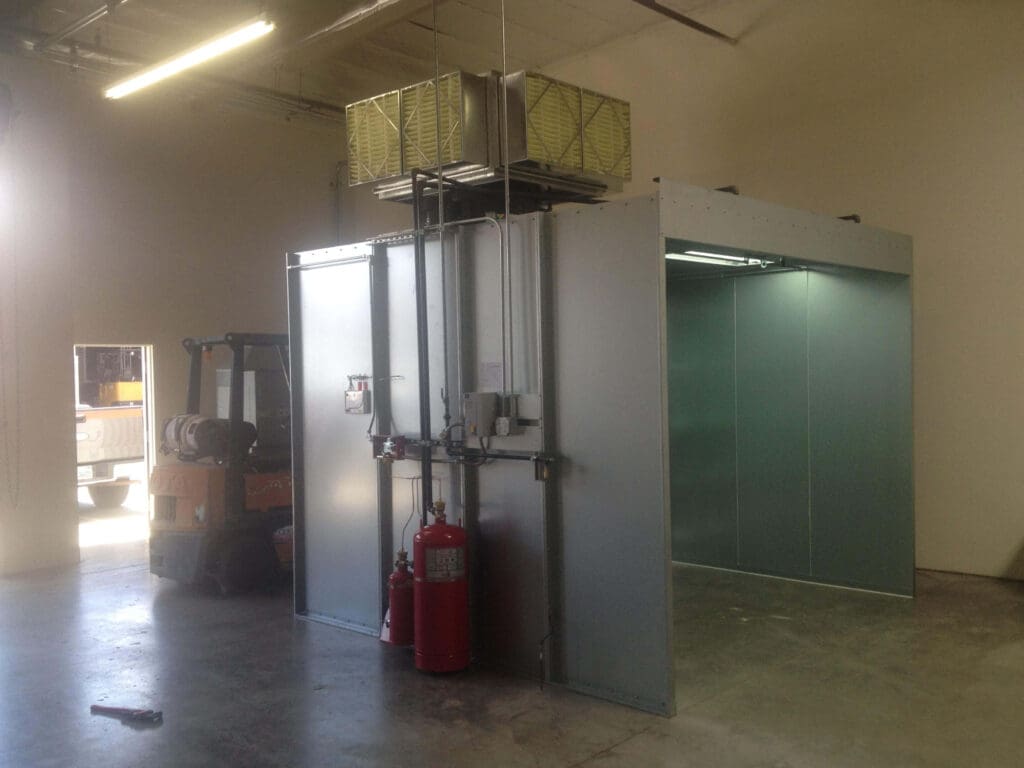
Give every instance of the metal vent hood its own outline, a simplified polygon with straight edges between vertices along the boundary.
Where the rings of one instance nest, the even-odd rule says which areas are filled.
[[[500,74],[478,76],[458,71],[439,78],[440,122],[433,79],[347,105],[349,185],[376,183],[374,191],[380,199],[407,201],[412,199],[411,173],[415,170],[437,171],[439,145],[445,179],[472,186],[492,185],[504,180],[501,98],[502,78]],[[547,190],[567,200],[593,200],[610,191],[621,191],[623,182],[631,179],[630,108],[627,102],[535,73],[519,72],[507,76],[509,177],[521,189]]]

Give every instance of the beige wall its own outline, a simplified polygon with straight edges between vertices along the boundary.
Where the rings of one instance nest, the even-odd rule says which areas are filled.
[[[1017,0],[860,0],[846,3],[817,0],[730,0],[705,11],[701,19],[731,31],[746,29],[741,46],[732,49],[669,21],[548,69],[556,76],[629,99],[633,105],[634,179],[626,194],[644,193],[658,174],[708,186],[737,183],[745,195],[835,215],[858,211],[870,223],[915,236],[915,420],[918,565],[926,567],[1024,578],[1024,261],[1016,257],[1024,236],[1021,170],[1024,166],[1024,5]],[[75,342],[156,343],[158,416],[179,409],[186,366],[179,338],[234,329],[282,330],[285,326],[282,254],[286,249],[321,245],[337,239],[331,182],[342,147],[340,136],[212,107],[193,109],[179,99],[144,96],[114,107],[63,72],[0,57],[0,78],[13,83],[21,116],[0,156],[15,179],[14,226],[0,241],[2,331],[7,342],[14,336],[12,256],[17,255],[21,473],[19,509],[12,511],[5,465],[0,461],[0,573],[64,562],[75,557],[72,432],[53,403],[71,404],[70,347]],[[343,194],[342,240],[408,226],[408,208],[372,203],[363,191]],[[13,432],[12,352],[9,342],[0,351],[7,390],[7,436]]]
[[[60,87],[50,88],[46,76],[16,77],[39,92],[33,108],[23,109],[14,131],[0,147],[0,573],[57,565],[78,558],[73,416],[71,278],[69,260],[64,256],[71,229],[71,200],[67,185],[69,157],[53,148],[62,145],[68,125]],[[5,71],[3,79],[15,86]]]
[[[187,335],[212,335],[231,330],[286,331],[285,251],[328,244],[335,240],[334,166],[344,150],[341,133],[210,105],[192,105],[173,94],[152,92],[117,104],[101,100],[96,86],[56,67],[0,57],[0,79],[11,84],[19,115],[12,134],[0,151],[0,162],[12,177],[14,228],[4,229],[0,247],[3,359],[8,419],[0,433],[18,450],[21,490],[14,505],[0,446],[0,574],[77,561],[77,510],[74,491],[72,348],[73,343],[154,344],[155,404],[158,421],[183,407],[187,362],[179,341]],[[14,314],[14,258],[17,262],[17,319]],[[19,354],[17,374],[12,346],[16,340]],[[20,396],[15,403],[14,381],[20,381]]]
[[[920,567],[1024,578],[1024,261],[1019,255],[1024,238],[1024,44],[1024,4],[1016,0],[859,0],[853,3],[812,0],[735,0],[705,12],[700,19],[732,32],[748,27],[739,46],[733,49],[669,21],[548,69],[552,74],[632,101],[635,194],[651,188],[653,176],[666,176],[705,186],[738,185],[744,194],[794,207],[832,214],[860,213],[867,223],[912,234],[915,241],[915,440],[917,562]]]

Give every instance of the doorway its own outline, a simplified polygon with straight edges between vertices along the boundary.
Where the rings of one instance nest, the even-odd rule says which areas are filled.
[[[148,345],[79,344],[74,347],[75,421],[79,522],[79,544],[82,549],[106,545],[116,545],[148,541],[150,504],[148,482],[153,453],[152,346]]]

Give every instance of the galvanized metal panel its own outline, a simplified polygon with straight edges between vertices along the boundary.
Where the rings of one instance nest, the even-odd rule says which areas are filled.
[[[414,249],[410,240],[387,243],[389,356],[392,417],[390,425],[377,425],[377,430],[419,439],[419,383],[415,289]],[[439,393],[445,385],[444,346],[444,312],[441,299],[443,289],[440,242],[436,237],[426,242],[428,313],[428,339],[432,434],[436,436],[444,426],[444,404]],[[419,512],[412,516],[412,478],[420,478],[420,467],[418,459],[394,462],[392,488],[393,500],[392,518],[394,548],[404,546],[411,551],[412,538],[419,527]],[[450,502],[449,517],[454,520],[464,516],[460,495],[452,483],[452,470],[438,463],[433,470],[435,497]],[[453,261],[453,248],[449,241],[444,257],[450,261],[448,275]]]
[[[672,550],[674,560],[725,567],[735,567],[737,559],[737,502],[735,366],[735,292],[732,280],[669,280],[667,294],[670,446],[671,450]]]
[[[414,249],[411,243],[390,245],[387,250],[388,268],[388,308],[391,405],[391,425],[379,425],[382,431],[390,429],[395,433],[418,437],[419,419],[417,351],[414,273]]]
[[[389,275],[388,286],[392,428],[394,433],[419,437],[418,365],[415,294],[414,249],[411,242],[388,244],[387,254]],[[431,398],[431,422],[435,435],[443,426],[443,402],[439,394],[444,383],[442,287],[439,240],[433,239],[426,243],[428,308]]]
[[[522,461],[498,461],[479,469],[478,547],[474,555],[480,565],[477,571],[479,600],[476,613],[479,648],[485,660],[528,677],[541,678],[540,653],[548,631],[544,587],[543,484],[534,480],[532,464]]]
[[[737,522],[737,562],[740,568],[794,576],[809,575],[807,359],[807,273],[779,273],[732,279],[736,294],[736,334]]]
[[[377,506],[377,471],[366,438],[370,415],[351,415],[344,412],[344,392],[349,374],[372,373],[370,285],[369,261],[360,259],[299,272],[293,280],[297,285],[301,330],[301,357],[292,363],[298,366],[302,417],[300,441],[301,448],[303,509],[301,514],[302,560],[296,564],[302,571],[305,615],[374,635],[379,630],[381,619],[381,573],[380,530]]]
[[[662,178],[659,192],[662,202],[662,225],[664,236],[784,257],[792,260],[841,265],[906,274],[912,271],[911,240],[909,236],[805,211],[792,209],[758,200],[693,186]]]
[[[475,586],[478,645],[485,660],[527,677],[543,677],[539,654],[549,630],[545,579],[544,512],[544,484],[535,480],[531,462],[499,460],[479,468],[475,481],[478,495]],[[511,326],[508,338],[513,361],[511,391],[519,395],[525,416],[538,419],[540,398],[538,316],[539,216],[518,217],[510,224]],[[479,361],[465,371],[465,386],[477,391],[495,390],[500,374],[501,347],[500,298],[500,242],[494,225],[480,224],[467,229],[461,241],[460,258],[473,264],[472,272],[463,273],[473,292],[471,308],[475,329],[465,359]],[[489,449],[538,452],[543,448],[541,426],[526,426],[521,435],[489,439]]]
[[[562,613],[558,639],[566,683],[572,688],[666,715],[674,712],[671,628],[666,370],[664,253],[659,234],[657,200],[651,197],[556,213],[552,225],[555,297],[555,352],[558,436],[561,455]]]
[[[898,275],[845,271],[839,274],[812,272],[809,283],[811,462],[811,572],[815,578],[904,594],[913,594],[914,573],[910,279]]]

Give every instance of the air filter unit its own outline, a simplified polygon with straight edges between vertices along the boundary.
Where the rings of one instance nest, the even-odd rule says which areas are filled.
[[[474,187],[496,184],[504,181],[503,128],[508,125],[509,175],[519,190],[533,188],[561,193],[563,199],[589,200],[620,189],[631,178],[630,109],[627,102],[534,73],[518,72],[507,76],[508,121],[501,120],[502,80],[500,75],[479,76],[458,72],[440,77],[438,99],[433,79],[348,105],[347,110],[350,185],[376,183],[375,192],[381,199],[408,200],[412,197],[411,173],[416,169],[437,172],[439,145],[444,178]]]

